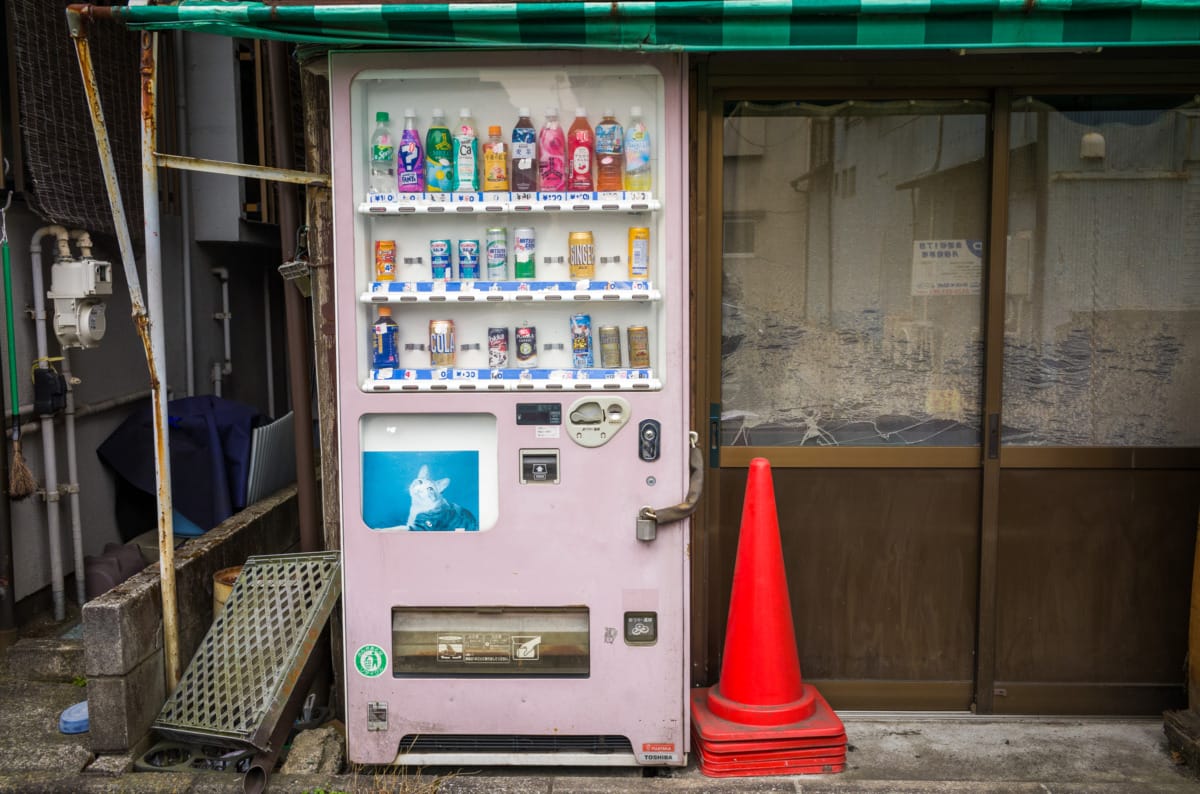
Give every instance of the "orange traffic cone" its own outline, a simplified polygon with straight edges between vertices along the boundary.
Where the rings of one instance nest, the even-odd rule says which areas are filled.
[[[737,776],[841,771],[844,767],[846,741],[843,724],[813,686],[802,683],[769,462],[761,457],[751,461],[743,510],[720,680],[714,687],[694,691],[692,698],[693,727],[701,771],[710,776]]]

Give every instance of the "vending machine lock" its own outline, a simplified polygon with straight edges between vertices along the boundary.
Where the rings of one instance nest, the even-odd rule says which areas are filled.
[[[636,540],[649,542],[655,540],[657,529],[657,519],[652,508],[647,507],[643,507],[640,512],[636,520]]]

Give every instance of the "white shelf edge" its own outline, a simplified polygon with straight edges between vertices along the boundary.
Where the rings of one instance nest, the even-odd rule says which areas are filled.
[[[362,292],[358,301],[365,304],[391,305],[402,304],[457,304],[493,305],[500,303],[553,303],[566,304],[589,303],[651,303],[663,300],[661,293],[658,289],[644,290],[618,290],[587,292],[577,291],[512,292],[506,293],[481,291],[464,293],[398,293]]]

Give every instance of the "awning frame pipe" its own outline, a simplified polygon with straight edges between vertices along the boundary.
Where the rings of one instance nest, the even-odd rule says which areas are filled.
[[[141,32],[141,147],[145,253],[149,306],[143,299],[127,218],[118,184],[114,158],[101,103],[89,44],[83,24],[84,15],[91,19],[95,7],[77,5],[66,8],[68,26],[76,51],[130,296],[132,316],[145,350],[154,406],[155,461],[164,639],[165,684],[168,691],[173,691],[181,677],[178,631],[178,607],[175,581],[173,517],[167,421],[167,389],[165,371],[165,343],[162,323],[154,323],[152,318],[162,316],[162,264],[158,198],[158,167],[263,179],[316,187],[329,187],[330,176],[283,168],[258,166],[159,153],[155,151],[157,142],[157,32]]]
[[[165,368],[158,365],[165,360],[163,327],[151,319],[162,315],[161,242],[159,224],[157,166],[153,157],[156,137],[156,87],[157,33],[141,33],[141,140],[145,259],[150,305],[143,300],[128,223],[117,179],[114,159],[101,104],[89,44],[80,14],[67,9],[68,28],[75,44],[83,82],[131,300],[131,312],[146,355],[154,407],[153,421],[162,603],[165,683],[168,691],[175,689],[180,677],[178,614],[175,579],[173,517],[170,471]]]

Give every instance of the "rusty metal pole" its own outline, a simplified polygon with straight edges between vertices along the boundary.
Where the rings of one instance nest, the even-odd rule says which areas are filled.
[[[162,601],[163,609],[165,683],[168,691],[173,690],[179,681],[178,613],[176,597],[168,434],[166,419],[166,389],[165,366],[160,367],[157,362],[164,361],[164,341],[161,320],[156,324],[150,319],[162,317],[161,244],[159,229],[158,180],[154,149],[156,141],[156,76],[157,34],[143,33],[141,40],[141,89],[143,197],[147,282],[151,302],[148,308],[143,300],[128,223],[117,179],[112,150],[105,122],[81,10],[90,18],[94,9],[90,7],[71,6],[67,10],[68,29],[74,41],[111,209],[131,302],[131,312],[146,355],[154,407],[155,452]]]
[[[301,552],[324,551],[323,539],[317,520],[316,482],[312,414],[308,327],[312,321],[305,317],[307,311],[304,298],[293,284],[284,284],[286,337],[290,384],[295,422],[295,453],[297,468],[297,490]],[[283,41],[271,40],[267,45],[267,59],[268,63],[275,166],[291,169],[293,146],[287,48]],[[277,183],[276,188],[279,201],[279,220],[282,260],[287,261],[294,259],[299,215],[296,188],[289,184]]]
[[[141,36],[141,135],[145,262],[148,300],[147,317],[148,332],[141,335],[146,349],[152,394],[159,537],[161,589],[163,616],[166,690],[173,691],[181,676],[178,634],[178,615],[174,558],[173,516],[167,414],[167,399],[163,316],[161,239],[160,235],[158,169],[155,154],[157,139],[157,33],[143,32]]]

